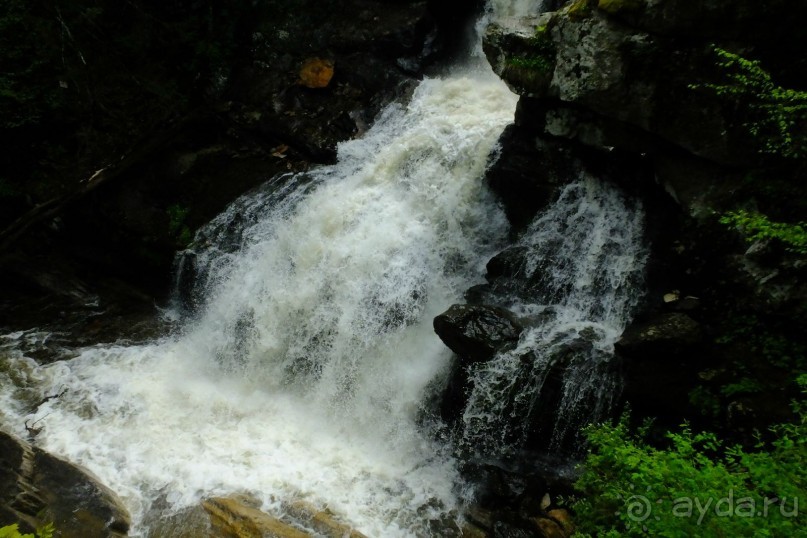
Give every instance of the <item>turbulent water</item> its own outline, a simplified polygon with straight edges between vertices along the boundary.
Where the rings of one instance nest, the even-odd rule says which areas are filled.
[[[517,98],[488,71],[464,72],[421,82],[407,106],[390,105],[363,139],[340,144],[338,164],[282,181],[240,201],[198,234],[195,260],[202,299],[198,316],[176,337],[147,346],[86,348],[73,359],[38,368],[20,356],[9,366],[20,371],[16,383],[39,395],[68,392],[40,406],[34,415],[5,383],[3,427],[24,435],[24,419],[39,420],[39,445],[89,468],[122,497],[135,518],[135,533],[148,532],[140,524],[157,498],[174,509],[194,505],[202,497],[246,491],[259,498],[267,509],[278,509],[281,501],[302,498],[331,510],[370,536],[429,535],[431,521],[449,516],[457,505],[458,474],[446,444],[434,440],[424,406],[438,390],[452,357],[433,332],[432,318],[461,297],[463,290],[480,278],[484,265],[506,233],[506,221],[481,181],[490,155],[503,128],[511,121]],[[7,335],[8,345],[24,335]]]
[[[4,335],[0,390],[0,426],[24,437],[24,420],[37,421],[39,446],[85,466],[120,495],[134,516],[134,534],[146,535],[155,502],[167,512],[195,505],[205,497],[246,491],[278,514],[284,501],[301,498],[330,510],[365,534],[384,537],[441,535],[436,525],[455,516],[462,490],[451,442],[436,435],[430,408],[446,379],[452,356],[432,331],[432,318],[461,299],[465,289],[481,280],[486,261],[502,247],[507,233],[505,218],[481,180],[501,130],[512,120],[517,98],[487,69],[464,68],[444,77],[423,80],[407,105],[388,106],[364,137],[338,146],[338,164],[301,175],[282,177],[238,201],[196,235],[195,247],[182,258],[181,275],[195,277],[184,298],[196,301],[196,310],[179,335],[144,346],[98,346],[79,351],[73,359],[41,367],[25,356],[23,341],[47,336],[35,332]],[[633,299],[627,291],[642,259],[635,247],[641,216],[618,195],[589,180],[568,187],[557,205],[534,222],[521,244],[532,251],[530,271],[543,273],[542,291],[522,290],[510,300],[521,315],[540,316],[552,310],[551,322],[527,332],[516,350],[474,370],[475,389],[465,416],[465,443],[485,442],[491,451],[504,449],[524,436],[507,417],[530,416],[547,373],[539,364],[558,354],[542,351],[583,337],[590,349],[572,360],[607,365],[607,353],[623,327]],[[571,414],[611,381],[606,368],[589,367],[576,377],[564,377],[563,413]],[[535,14],[535,2],[495,0],[487,17]],[[32,415],[30,405],[58,392],[63,396],[46,401]],[[533,353],[536,365],[525,369],[519,355]]]
[[[613,363],[613,346],[630,320],[639,299],[644,266],[647,254],[643,234],[643,210],[637,202],[628,200],[614,187],[592,178],[584,178],[563,188],[558,200],[532,222],[514,249],[523,252],[518,276],[498,287],[499,300],[521,315],[528,325],[515,349],[500,353],[490,361],[474,365],[469,376],[473,387],[463,417],[463,443],[482,456],[500,456],[519,449],[532,434],[549,437],[551,447],[557,449],[574,442],[578,426],[603,419],[620,392],[620,380]]]

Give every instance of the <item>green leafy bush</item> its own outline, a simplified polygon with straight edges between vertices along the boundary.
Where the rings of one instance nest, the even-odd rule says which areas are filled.
[[[53,524],[48,524],[36,530],[36,534],[20,534],[17,524],[13,524],[0,528],[0,538],[53,538],[55,531]]]
[[[772,239],[783,244],[787,250],[800,254],[807,254],[807,223],[791,224],[771,221],[767,216],[760,213],[750,212],[743,210],[726,212],[720,219],[720,223],[733,227],[742,233],[749,242]]]
[[[191,208],[177,204],[167,207],[167,212],[169,220],[169,232],[176,240],[177,246],[182,247],[186,247],[193,240],[193,235],[186,223],[187,218]]]
[[[630,432],[625,416],[619,423],[591,426],[585,432],[591,447],[581,477],[575,486],[585,495],[574,505],[580,536],[648,536],[671,537],[708,536],[807,536],[805,518],[800,512],[807,500],[807,405],[803,399],[793,404],[798,421],[774,427],[771,432],[773,440],[768,443],[761,442],[752,450],[724,446],[713,433],[694,433],[685,424],[680,431],[667,433],[668,447],[654,447],[644,441],[642,431],[635,435]],[[807,385],[807,375],[797,379],[803,391]]]

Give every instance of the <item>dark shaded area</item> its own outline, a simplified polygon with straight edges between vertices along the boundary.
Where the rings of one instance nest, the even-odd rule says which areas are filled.
[[[382,107],[394,99],[405,99],[422,71],[460,51],[464,24],[480,6],[461,2],[355,0],[227,2],[212,0],[155,2],[136,0],[122,3],[88,0],[48,2],[9,0],[0,12],[0,144],[0,272],[4,277],[0,298],[4,306],[0,326],[24,328],[48,323],[83,327],[87,317],[113,320],[119,314],[132,326],[141,326],[170,292],[174,255],[193,239],[194,230],[217,214],[236,197],[268,179],[334,160],[336,143],[364,133]],[[308,58],[324,58],[334,64],[334,76],[326,88],[306,88],[301,82],[299,68]],[[119,334],[113,322],[103,340],[138,334]],[[64,291],[61,282],[82,292]]]

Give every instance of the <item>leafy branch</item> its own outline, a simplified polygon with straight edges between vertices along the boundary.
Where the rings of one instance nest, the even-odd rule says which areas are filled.
[[[774,240],[783,244],[788,251],[803,255],[807,254],[807,223],[803,222],[792,224],[771,221],[767,216],[759,213],[741,210],[727,212],[720,219],[720,223],[734,228],[744,235],[747,242],[754,242],[768,240]]]
[[[744,124],[750,134],[761,143],[760,152],[792,159],[798,159],[804,157],[807,150],[807,134],[804,127],[807,122],[807,91],[784,88],[775,83],[771,76],[761,65],[759,61],[751,60],[718,47],[713,48],[722,81],[717,83],[694,84],[689,87],[696,89],[702,88],[712,91],[718,96],[733,99],[746,109],[749,119]]]

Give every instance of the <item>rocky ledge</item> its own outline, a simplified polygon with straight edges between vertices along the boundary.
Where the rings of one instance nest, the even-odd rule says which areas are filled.
[[[0,515],[4,522],[18,522],[22,532],[31,532],[44,525],[52,523],[62,538],[84,538],[91,537],[120,538],[128,535],[130,516],[117,496],[88,472],[6,433],[0,432]]]

